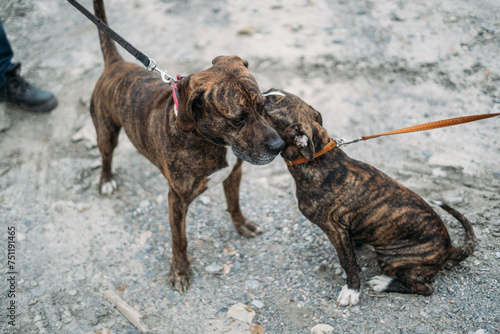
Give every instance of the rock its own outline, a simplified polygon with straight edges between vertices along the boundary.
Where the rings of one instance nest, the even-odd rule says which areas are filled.
[[[230,307],[227,313],[227,317],[239,320],[247,323],[250,324],[253,320],[256,314],[251,307],[249,307],[241,303],[238,303]]]
[[[318,324],[312,328],[311,331],[312,333],[323,334],[329,333],[333,333],[334,328],[331,326],[327,324]]]
[[[254,280],[248,280],[247,279],[246,284],[249,289],[257,289],[260,285],[260,283],[258,281]]]
[[[264,303],[262,301],[258,300],[253,300],[251,303],[252,306],[258,309],[261,309],[264,305]]]
[[[210,265],[206,267],[205,266],[205,271],[206,271],[210,273],[215,273],[223,271],[221,266],[214,263]]]
[[[249,25],[244,27],[239,30],[238,31],[238,35],[245,35],[249,36],[252,35],[258,31],[258,29],[256,26],[252,25]]]
[[[249,328],[249,332],[252,334],[264,334],[264,330],[261,325],[254,324]]]

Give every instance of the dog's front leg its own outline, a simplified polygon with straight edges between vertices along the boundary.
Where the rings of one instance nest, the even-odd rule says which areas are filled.
[[[263,232],[261,227],[245,218],[241,211],[239,197],[239,191],[242,174],[242,160],[240,158],[228,177],[223,183],[224,190],[228,209],[232,219],[232,221],[237,231],[245,237],[253,237]]]
[[[337,304],[341,306],[345,306],[349,305],[352,306],[359,303],[360,287],[360,270],[356,260],[356,258],[352,241],[349,235],[349,231],[343,226],[331,222],[326,230],[324,230],[337,252],[341,266],[345,270],[347,278],[347,284],[342,289],[337,300]]]
[[[171,286],[177,288],[181,293],[187,290],[190,284],[191,270],[187,255],[187,242],[185,225],[185,221],[188,208],[189,202],[178,196],[177,194],[171,187],[168,194],[169,202],[169,220],[171,229],[172,243],[172,258],[171,269],[169,275],[169,281]]]

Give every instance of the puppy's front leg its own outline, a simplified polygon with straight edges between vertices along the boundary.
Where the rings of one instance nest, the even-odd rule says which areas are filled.
[[[334,246],[337,252],[341,266],[345,270],[347,278],[347,284],[342,289],[337,300],[337,304],[341,306],[345,306],[349,305],[352,306],[359,303],[360,287],[360,270],[356,260],[353,244],[347,229],[340,225],[334,223],[328,224],[328,229],[323,229]]]
[[[240,158],[228,177],[223,183],[224,190],[228,209],[235,227],[239,233],[246,237],[253,237],[263,232],[262,228],[253,222],[246,219],[241,212],[239,196],[239,191],[242,174],[242,160]]]
[[[171,286],[177,288],[181,293],[187,290],[190,284],[191,270],[187,255],[187,242],[185,224],[185,220],[189,203],[178,196],[172,188],[170,188],[168,196],[169,200],[169,220],[171,229],[172,241],[172,255],[173,255],[170,273],[169,274],[169,281]]]

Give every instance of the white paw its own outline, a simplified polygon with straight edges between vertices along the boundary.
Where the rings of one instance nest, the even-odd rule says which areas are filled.
[[[113,194],[117,188],[117,185],[114,179],[110,181],[103,184],[102,185],[100,190],[102,195],[104,195],[108,196]]]
[[[352,289],[349,289],[347,285],[344,285],[341,291],[337,300],[337,305],[342,306],[353,306],[359,303],[359,298],[360,292],[357,291]]]
[[[392,280],[392,278],[384,275],[380,275],[378,276],[374,276],[366,283],[370,286],[373,291],[380,292],[386,291],[387,288]]]
[[[308,142],[308,140],[307,136],[303,135],[299,135],[297,136],[296,136],[294,140],[295,140],[295,144],[300,148],[306,147]]]

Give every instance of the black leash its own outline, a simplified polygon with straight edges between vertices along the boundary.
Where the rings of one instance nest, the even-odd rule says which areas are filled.
[[[147,70],[152,71],[154,70],[160,73],[162,81],[170,85],[173,89],[173,96],[176,108],[174,109],[177,116],[178,102],[177,81],[183,78],[179,75],[177,76],[177,80],[170,76],[167,72],[160,69],[156,66],[156,62],[154,59],[150,58],[133,46],[102,21],[75,0],[66,0],[83,14],[101,30],[121,46],[145,66]]]
[[[146,56],[146,55],[133,46],[123,38],[119,35],[107,25],[75,0],[66,0],[71,4],[77,9],[91,21],[101,30],[105,33],[139,61],[150,71],[155,70],[161,74],[162,81],[169,84],[173,87],[173,83],[177,83],[177,80],[170,76],[167,72],[157,68],[155,60]]]
[[[101,30],[107,34],[111,38],[115,41],[139,61],[147,68],[150,66],[150,58],[137,49],[119,35],[102,21],[75,0],[66,0],[71,4],[83,14],[91,21]]]

